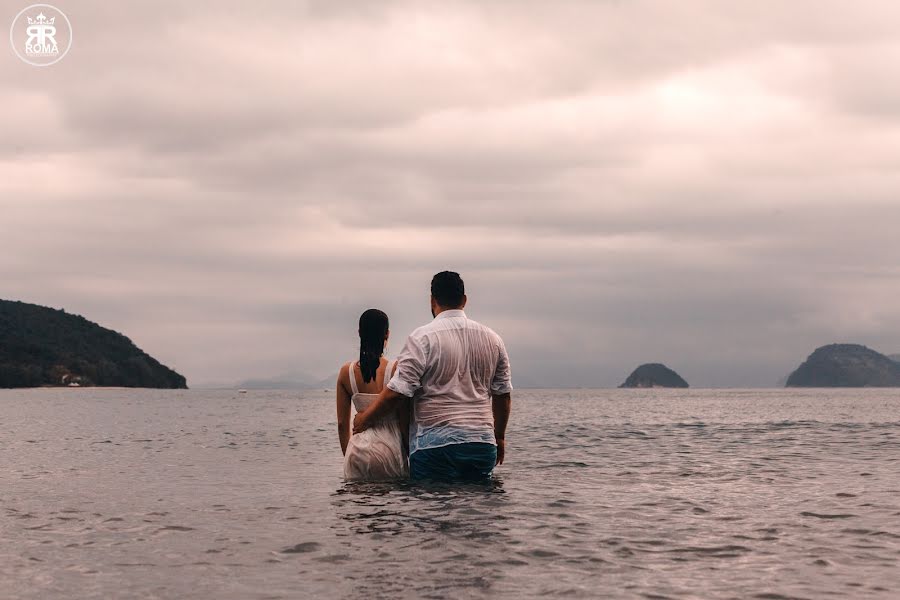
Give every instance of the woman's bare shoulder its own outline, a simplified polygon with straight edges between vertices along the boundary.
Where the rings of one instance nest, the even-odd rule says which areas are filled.
[[[349,384],[350,368],[351,362],[347,362],[340,367],[337,379],[337,383],[345,389],[349,391]]]

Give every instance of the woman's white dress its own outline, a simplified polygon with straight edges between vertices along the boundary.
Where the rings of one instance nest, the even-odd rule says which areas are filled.
[[[344,478],[355,480],[383,480],[404,478],[408,477],[408,461],[403,448],[402,434],[396,411],[383,418],[365,431],[351,435],[344,458]],[[378,394],[359,392],[356,377],[359,363],[355,362],[350,365],[349,373],[352,393],[351,401],[356,412],[362,412],[377,398]],[[394,364],[390,362],[385,367],[384,386],[389,380]]]

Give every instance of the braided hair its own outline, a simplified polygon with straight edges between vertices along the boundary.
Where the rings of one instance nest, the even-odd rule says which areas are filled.
[[[360,351],[359,356],[359,363],[364,382],[368,383],[375,379],[377,370],[380,364],[380,360],[384,350],[385,340],[389,327],[388,317],[383,311],[372,308],[362,313],[359,320]]]

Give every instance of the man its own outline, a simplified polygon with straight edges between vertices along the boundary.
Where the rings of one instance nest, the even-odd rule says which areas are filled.
[[[434,320],[410,334],[399,356],[394,376],[370,407],[354,418],[354,432],[362,431],[395,408],[404,397],[412,399],[412,414],[410,422],[410,478],[450,481],[469,481],[489,479],[494,466],[503,463],[505,452],[505,434],[511,406],[511,390],[509,359],[502,339],[492,330],[468,318],[463,310],[467,301],[463,282],[458,273],[445,271],[434,275],[431,284],[431,309]]]

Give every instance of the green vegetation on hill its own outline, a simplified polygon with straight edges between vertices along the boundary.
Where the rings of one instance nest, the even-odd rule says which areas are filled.
[[[689,388],[688,383],[679,375],[674,371],[662,364],[656,363],[650,363],[648,364],[643,364],[633,371],[620,388],[650,388],[655,387],[678,388]]]
[[[856,344],[832,344],[816,349],[789,377],[785,387],[900,387],[900,364],[881,354],[864,346]]]
[[[160,388],[187,388],[184,376],[166,367],[138,348],[124,335],[102,327],[82,317],[51,308],[15,301],[0,300],[0,388],[34,387],[48,385],[70,385],[139,387]]]

